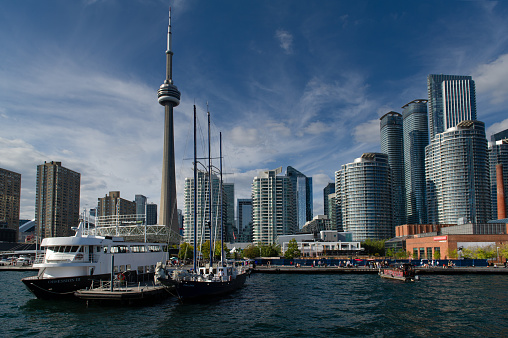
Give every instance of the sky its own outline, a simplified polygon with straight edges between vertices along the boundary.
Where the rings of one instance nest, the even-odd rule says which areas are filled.
[[[149,202],[160,203],[164,110],[157,102],[157,91],[165,77],[165,58],[168,9],[172,8],[173,81],[181,93],[181,104],[174,109],[175,151],[178,208],[182,209],[184,178],[192,176],[192,124],[193,104],[197,106],[199,125],[198,156],[207,156],[207,109],[211,113],[212,157],[219,157],[219,131],[223,139],[223,169],[225,181],[235,184],[235,198],[250,198],[252,179],[262,171],[290,165],[313,179],[314,215],[323,213],[323,188],[334,179],[334,173],[366,152],[380,152],[379,117],[390,111],[402,112],[401,106],[415,99],[427,98],[426,78],[428,74],[472,75],[476,83],[478,120],[485,122],[489,140],[491,134],[508,128],[508,1],[353,1],[331,0],[314,1],[134,0],[32,0],[18,1],[0,0],[0,167],[22,174],[21,219],[34,219],[36,167],[46,161],[60,161],[64,167],[81,173],[81,210],[96,207],[98,198],[119,190],[123,199],[134,200],[135,194],[146,195]]]

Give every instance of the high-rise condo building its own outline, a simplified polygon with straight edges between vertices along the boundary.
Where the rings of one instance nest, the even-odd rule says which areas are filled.
[[[395,226],[405,224],[405,195],[404,172],[403,132],[403,119],[401,114],[391,111],[380,118],[380,126],[381,152],[387,154],[390,167],[392,172],[391,174],[393,187],[392,186],[393,217]]]
[[[443,132],[449,128],[456,126],[459,122],[467,120],[477,120],[476,103],[475,84],[471,76],[465,76],[436,74],[432,74],[427,77],[429,103],[429,127],[431,140],[438,134]]]
[[[146,206],[146,221],[147,225],[153,225],[157,224],[157,204],[153,203],[147,203]]]
[[[406,223],[411,224],[427,224],[425,170],[425,148],[429,142],[428,129],[427,100],[421,99],[414,100],[403,106],[403,134],[404,156],[405,196]]]
[[[301,173],[301,172],[290,166],[287,166],[286,176],[290,178],[293,188],[293,192],[295,193],[297,218],[298,228],[302,228],[306,222],[313,219],[313,202],[312,181],[312,177],[308,177]]]
[[[175,168],[174,134],[173,117],[173,108],[179,105],[180,101],[180,93],[177,88],[173,83],[172,74],[172,58],[173,54],[171,45],[172,41],[171,24],[171,11],[170,9],[167,37],[166,62],[166,78],[158,91],[158,102],[165,107],[164,143],[163,148],[162,182],[161,187],[160,213],[159,224],[169,227],[173,234],[179,234],[176,193]],[[178,236],[170,237],[173,242],[177,242]]]
[[[61,166],[61,162],[53,162],[37,165],[37,175],[36,194],[35,217],[37,235],[41,237],[63,237],[75,234],[70,228],[78,226],[79,218],[80,190],[80,175],[81,174]]]
[[[223,199],[224,215],[223,213],[224,233],[224,242],[233,242],[234,238],[233,234],[235,218],[234,211],[235,203],[234,205],[235,197],[234,183],[223,183],[224,196]]]
[[[282,172],[282,167],[262,172],[253,179],[252,187],[253,231],[253,242],[257,244],[272,244],[276,242],[278,236],[282,235],[295,234],[298,228],[296,213],[296,206],[292,183],[290,177],[286,176],[279,176]]]
[[[336,172],[336,197],[341,208],[341,212],[343,231],[352,232],[353,241],[364,241],[368,239],[387,239],[393,237],[395,233],[392,208],[392,186],[391,171],[389,165],[388,155],[383,153],[365,153],[353,162],[343,165],[341,170]]]
[[[19,227],[20,209],[21,181],[21,174],[15,172],[0,168],[0,242],[16,242],[18,238]]]
[[[428,211],[428,222],[432,224],[455,224],[464,222],[477,223],[485,223],[490,219],[491,210],[489,164],[484,122],[479,121],[462,121],[456,126],[448,129],[444,132],[436,134],[430,144],[426,149],[426,188]]]
[[[252,242],[252,199],[237,199],[238,225],[238,233],[234,235],[236,236],[235,242]]]
[[[498,208],[498,198],[504,198],[504,211],[508,210],[508,129],[492,135],[489,145],[490,178],[491,194],[491,204],[492,210],[491,219],[499,219]],[[503,189],[503,191],[498,194],[498,189]],[[498,181],[502,178],[502,184]],[[497,177],[502,175],[502,177]]]
[[[220,218],[221,214],[220,209],[220,180],[216,175],[212,175],[211,194],[211,223],[210,220],[210,183],[209,185],[210,177],[205,171],[197,170],[197,191],[196,195],[197,203],[196,213],[197,219],[196,225],[197,233],[196,237],[198,242],[210,240],[210,224],[214,232],[217,236],[220,234]],[[184,195],[183,228],[183,235],[184,241],[193,245],[194,241],[194,178],[185,178]]]
[[[110,191],[109,194],[102,198],[98,198],[97,216],[104,216],[127,215],[135,215],[137,212],[137,203],[134,201],[130,201],[120,197],[120,191]]]
[[[328,195],[328,199],[327,203],[328,207],[328,215],[327,215],[330,221],[330,226],[332,230],[336,230],[342,232],[343,230],[341,221],[339,221],[339,208],[337,204],[336,192],[335,194],[335,192]]]

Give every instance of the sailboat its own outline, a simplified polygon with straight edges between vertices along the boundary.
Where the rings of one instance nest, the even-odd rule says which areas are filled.
[[[196,139],[196,107],[194,104],[194,207],[194,237],[193,270],[167,269],[161,264],[158,264],[156,271],[156,280],[162,284],[175,290],[178,297],[182,300],[197,299],[205,299],[214,296],[222,295],[230,293],[242,287],[244,284],[249,273],[248,267],[241,264],[231,263],[227,264],[224,259],[224,250],[221,246],[221,258],[220,262],[214,264],[213,259],[213,233],[210,227],[210,262],[202,266],[198,266],[197,257],[197,162]],[[209,154],[208,158],[209,162],[209,182],[212,182],[212,169],[210,153],[210,116],[208,113],[208,132]],[[220,135],[221,142],[220,153],[220,170],[221,174],[220,183],[220,191],[222,191],[222,135]],[[211,222],[211,218],[211,196],[209,198],[209,218]],[[223,238],[223,223],[221,218],[221,238]],[[209,193],[211,194],[211,184],[209,184]]]

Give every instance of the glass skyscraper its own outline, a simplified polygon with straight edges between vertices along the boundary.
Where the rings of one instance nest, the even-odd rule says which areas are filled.
[[[276,242],[278,236],[292,234],[296,233],[298,228],[296,214],[296,206],[292,183],[290,177],[286,176],[279,176],[282,172],[282,166],[274,170],[269,170],[261,173],[253,179],[252,188],[253,242],[257,244],[272,244]]]
[[[489,164],[484,123],[479,121],[462,121],[456,126],[436,135],[426,150],[426,174],[428,210],[428,222],[434,224],[455,224],[461,221],[475,223],[485,223],[490,219],[491,210]]]
[[[361,157],[350,163],[343,165],[341,170],[336,172],[336,197],[341,208],[343,230],[347,232],[352,232],[353,241],[364,241],[368,239],[387,239],[393,237],[395,233],[394,228],[392,206],[392,188],[391,171],[389,165],[388,155],[381,153],[364,153]]]
[[[467,120],[477,120],[476,103],[475,84],[471,76],[465,76],[436,74],[432,74],[427,77],[429,103],[429,127],[431,140],[438,134],[443,132],[449,128],[456,126],[459,122]]]
[[[293,186],[293,190],[295,193],[296,204],[297,222],[300,229],[304,226],[307,221],[311,221],[313,218],[313,201],[312,182],[312,178],[306,176],[302,173],[291,166],[287,166],[286,176],[290,178]]]
[[[381,152],[387,154],[390,167],[392,172],[391,174],[393,187],[392,188],[393,195],[392,200],[394,224],[395,226],[405,224],[405,213],[406,209],[405,202],[404,167],[403,134],[403,119],[401,114],[392,111],[380,117]]]
[[[409,224],[427,224],[427,219],[425,173],[425,147],[429,144],[428,129],[427,104],[427,100],[419,99],[410,102],[402,107],[403,127],[404,160],[405,192],[405,199],[406,221]]]

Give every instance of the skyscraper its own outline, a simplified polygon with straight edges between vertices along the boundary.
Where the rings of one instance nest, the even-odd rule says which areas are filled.
[[[102,198],[98,198],[97,216],[101,216],[128,215],[135,215],[137,212],[137,203],[133,201],[130,201],[120,197],[120,191],[110,191],[109,194]],[[143,196],[141,195],[135,195],[138,196]]]
[[[405,196],[406,223],[413,224],[427,224],[426,196],[425,171],[425,147],[429,144],[428,129],[427,106],[427,100],[419,99],[410,102],[403,106],[403,134],[404,156]]]
[[[498,211],[497,200],[498,196],[497,189],[497,180],[498,170],[501,170],[503,178],[503,182],[505,203],[505,210],[508,210],[508,129],[492,135],[489,145],[490,180],[491,192],[491,204],[492,210],[491,219],[498,219]],[[498,164],[502,167],[497,168]]]
[[[296,209],[298,228],[302,228],[306,222],[313,219],[313,201],[312,182],[312,178],[306,176],[299,171],[289,165],[286,172],[286,176],[290,178],[295,196],[296,202]]]
[[[404,166],[403,137],[403,119],[401,114],[391,111],[384,115],[380,119],[381,152],[387,154],[390,167],[392,172],[391,174],[393,187],[392,190],[393,195],[392,199],[393,205],[393,210],[394,226],[405,224],[405,202]]]
[[[329,195],[333,193],[335,193],[335,183],[331,182],[333,183],[328,183],[326,187],[323,190],[323,201],[324,211],[324,215],[326,215],[331,219],[329,212]]]
[[[135,197],[136,211],[134,212],[138,215],[140,215],[137,220],[142,220],[143,218],[141,215],[145,215],[145,220],[146,218],[146,211],[147,199],[144,195],[136,194]]]
[[[484,123],[479,121],[462,121],[457,126],[435,135],[429,146],[426,147],[426,187],[428,210],[428,222],[434,224],[457,224],[460,220],[473,223],[485,223],[490,219],[491,211],[489,165]]]
[[[253,242],[259,244],[271,244],[275,243],[278,236],[283,235],[294,234],[298,228],[296,214],[296,208],[293,187],[290,177],[286,176],[277,176],[283,172],[281,166],[279,168],[262,172],[253,179],[252,188],[253,230]]]
[[[235,198],[234,187],[234,183],[223,183],[224,196],[223,201],[224,213],[223,217],[224,227],[224,242],[230,242],[234,239],[233,235],[234,219],[235,219],[234,210],[235,205],[234,204]]]
[[[180,93],[177,88],[173,83],[172,76],[172,58],[173,54],[171,46],[172,39],[171,30],[171,9],[169,15],[167,38],[166,61],[166,78],[158,91],[158,102],[165,107],[164,145],[163,154],[162,179],[161,189],[160,212],[159,224],[168,226],[174,234],[179,234],[176,193],[175,170],[174,135],[173,116],[173,108],[179,105],[180,101]],[[174,241],[178,237],[172,237]]]
[[[157,224],[157,204],[153,203],[147,203],[146,206],[146,224],[149,225],[153,225]]]
[[[344,164],[342,169],[336,172],[336,197],[341,208],[342,224],[344,231],[352,232],[353,241],[364,241],[368,239],[387,239],[393,237],[395,233],[392,208],[392,190],[391,171],[389,165],[388,155],[383,153],[364,153],[352,163]]]
[[[21,174],[15,172],[0,168],[0,241],[11,242],[17,242],[18,237],[20,210],[21,180]]]
[[[252,242],[252,199],[238,199],[237,201],[238,207],[237,205],[238,215],[238,233],[234,235],[237,237],[235,241],[246,242]]]
[[[76,172],[61,166],[61,162],[53,162],[37,165],[37,175],[36,194],[35,217],[37,235],[43,237],[52,237],[69,236],[74,234],[70,227],[77,227],[79,220],[80,186],[80,174]]]
[[[476,103],[475,84],[471,76],[465,76],[436,74],[432,74],[427,77],[429,103],[429,127],[431,140],[438,134],[443,132],[449,128],[456,126],[459,122],[467,120],[477,120]]]
[[[210,224],[213,226],[213,229],[219,231],[215,234],[218,236],[220,232],[220,196],[219,192],[220,180],[216,175],[212,175],[212,192],[211,196],[212,200],[211,221],[210,223],[210,206],[209,200],[210,196],[209,187],[209,183],[210,179],[208,173],[198,170],[197,173],[197,207],[196,211],[197,217],[197,238],[198,242],[202,241],[206,241],[210,239]],[[184,241],[193,245],[194,239],[194,178],[185,178],[184,195],[183,230]]]

